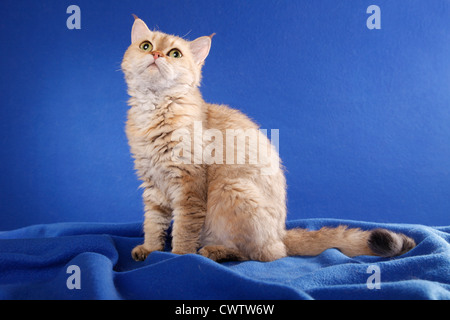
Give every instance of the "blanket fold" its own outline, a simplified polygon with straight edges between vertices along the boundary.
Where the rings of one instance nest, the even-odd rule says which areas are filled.
[[[317,256],[289,257],[266,263],[254,261],[217,263],[196,254],[180,256],[170,253],[170,237],[164,252],[154,252],[143,262],[135,262],[130,255],[132,248],[143,241],[142,223],[63,223],[31,226],[15,230],[0,232],[0,299],[254,299],[258,300],[279,299],[450,299],[450,227],[435,227],[407,224],[389,224],[331,219],[306,219],[287,222],[287,228],[305,228],[313,230],[341,225],[363,229],[384,228],[403,233],[415,239],[417,247],[404,255],[390,259],[371,256],[347,257],[336,249],[330,249]]]

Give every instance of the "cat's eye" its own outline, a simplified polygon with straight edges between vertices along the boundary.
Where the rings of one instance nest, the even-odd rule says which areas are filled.
[[[145,41],[140,44],[139,48],[145,51],[151,51],[153,48],[152,44],[148,41]]]
[[[180,50],[176,49],[172,49],[168,54],[169,57],[176,58],[181,58],[182,56],[182,54]]]

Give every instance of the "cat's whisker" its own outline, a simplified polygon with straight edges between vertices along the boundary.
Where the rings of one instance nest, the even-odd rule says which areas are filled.
[[[186,33],[186,34],[182,36],[182,38],[186,38],[192,31],[192,28],[191,30]]]

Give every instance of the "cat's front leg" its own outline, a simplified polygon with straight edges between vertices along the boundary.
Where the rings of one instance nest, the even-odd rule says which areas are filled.
[[[184,184],[179,192],[173,208],[173,217],[174,219],[172,229],[172,252],[178,254],[196,253],[200,246],[200,235],[203,228],[206,212],[206,195],[204,191],[205,185],[188,184]]]
[[[175,214],[172,232],[172,253],[179,254],[183,254],[196,253],[200,246],[200,234],[203,227],[205,216],[205,211],[204,207],[194,205],[196,206],[189,206],[182,208],[178,208],[177,212]]]
[[[135,261],[143,261],[152,251],[163,251],[166,238],[166,233],[171,221],[171,211],[165,203],[164,200],[165,198],[157,188],[150,184],[151,185],[146,186],[143,195],[145,207],[144,236],[144,243],[135,247],[132,251],[132,256]]]

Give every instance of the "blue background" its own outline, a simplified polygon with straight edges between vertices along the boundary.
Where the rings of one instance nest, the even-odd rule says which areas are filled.
[[[264,128],[280,130],[280,153],[287,170],[289,219],[324,217],[383,222],[399,222],[448,226],[450,206],[450,0],[394,1],[292,1],[244,1],[176,0],[154,1],[19,1],[1,0],[0,5],[0,87],[0,231],[34,224],[73,221],[96,222],[118,222],[141,221],[143,213],[141,195],[124,131],[128,97],[120,66],[123,54],[129,44],[134,12],[151,27],[192,39],[215,32],[212,49],[204,67],[202,92],[206,101],[227,104],[246,112]],[[71,3],[81,7],[81,30],[68,30],[66,9]],[[368,30],[366,7],[376,3],[381,9],[381,30]]]

